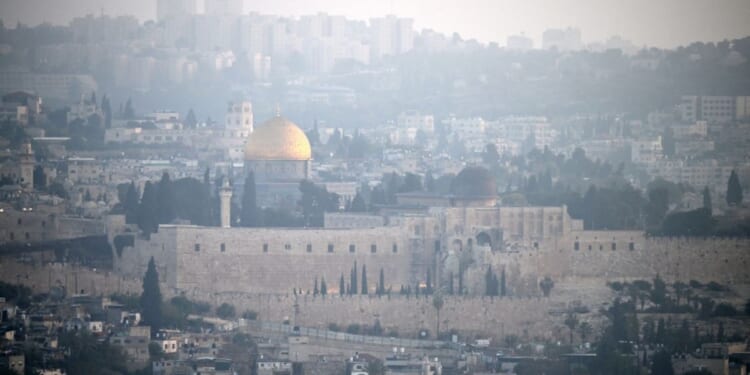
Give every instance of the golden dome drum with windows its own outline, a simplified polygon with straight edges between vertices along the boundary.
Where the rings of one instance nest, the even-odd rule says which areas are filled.
[[[249,136],[244,150],[245,168],[246,172],[253,171],[256,181],[281,182],[292,182],[310,178],[310,163],[312,158],[311,145],[305,133],[294,123],[277,114],[276,116],[257,127]]]

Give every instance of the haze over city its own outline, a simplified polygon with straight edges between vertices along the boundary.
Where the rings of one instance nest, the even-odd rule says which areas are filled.
[[[621,36],[641,46],[674,47],[696,41],[718,41],[744,36],[750,33],[750,3],[744,0],[662,0],[658,1],[640,0],[623,1],[615,0],[533,0],[527,1],[501,0],[435,1],[431,0],[383,1],[379,2],[365,1],[323,0],[299,1],[280,0],[271,2],[263,1],[244,1],[243,12],[256,12],[286,16],[298,16],[322,12],[363,20],[388,14],[414,18],[416,29],[426,28],[449,34],[456,32],[467,38],[475,38],[485,43],[498,42],[503,46],[506,36],[524,33],[540,43],[542,32],[548,28],[576,27],[582,29],[585,42],[602,41],[612,36]],[[7,26],[14,26],[17,21],[32,25],[47,22],[65,24],[75,17],[87,14],[132,15],[143,21],[156,19],[156,6],[152,0],[121,1],[117,0],[62,0],[49,7],[49,0],[5,0],[0,5],[0,17]],[[198,10],[203,11],[202,1],[198,2]]]
[[[750,368],[750,21],[748,0],[616,0],[310,1],[175,0],[92,1],[5,0],[0,7],[0,374],[49,375],[456,375],[460,374],[557,375],[746,375]]]

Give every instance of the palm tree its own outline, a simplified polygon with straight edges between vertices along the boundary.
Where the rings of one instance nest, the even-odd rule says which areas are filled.
[[[438,292],[433,295],[433,299],[432,302],[433,306],[436,310],[437,319],[436,324],[436,338],[440,339],[439,338],[440,318],[440,311],[444,305],[444,300],[442,296],[442,293],[439,289]]]

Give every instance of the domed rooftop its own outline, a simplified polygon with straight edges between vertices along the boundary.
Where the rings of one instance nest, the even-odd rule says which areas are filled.
[[[281,160],[300,161],[311,160],[311,148],[310,143],[306,135],[296,124],[278,115],[254,129],[253,133],[249,136],[244,149],[244,156],[245,160]]]
[[[489,198],[497,196],[497,191],[495,179],[488,170],[482,167],[474,166],[470,166],[464,168],[453,180],[451,184],[451,193],[458,198]]]

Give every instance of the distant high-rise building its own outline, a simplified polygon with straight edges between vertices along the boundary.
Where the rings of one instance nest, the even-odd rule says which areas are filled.
[[[575,28],[569,28],[565,29],[548,29],[544,31],[542,38],[542,49],[550,49],[555,48],[560,51],[572,51],[582,49],[582,44],[581,33],[579,29]]]
[[[371,34],[370,42],[371,46],[371,58],[376,61],[384,56],[401,54],[410,51],[413,47],[414,39],[413,20],[408,18],[398,18],[392,15],[381,18],[374,18],[370,20]]]
[[[205,9],[205,13],[209,15],[235,16],[239,15],[243,13],[243,0],[204,0]]]
[[[524,51],[529,50],[533,48],[533,40],[525,35],[512,35],[507,38],[506,43],[506,47],[511,50],[519,50]]]
[[[192,15],[196,14],[197,8],[197,0],[157,0],[156,4],[157,6],[157,20],[162,21],[166,19]]]

